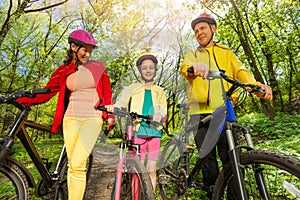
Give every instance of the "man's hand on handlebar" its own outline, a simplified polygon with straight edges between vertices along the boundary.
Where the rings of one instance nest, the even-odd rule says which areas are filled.
[[[203,78],[203,79],[207,79],[210,71],[207,65],[203,63],[195,63],[192,65],[187,70],[187,72],[194,75],[195,76],[199,76]],[[270,86],[262,84],[260,86],[264,93],[258,92],[253,93],[260,98],[264,99],[265,100],[272,100],[273,98],[272,89]]]
[[[203,63],[195,63],[191,65],[191,69],[192,67],[193,69],[192,71],[194,72],[188,72],[191,73],[195,76],[199,76],[203,78],[203,79],[207,79],[209,71],[209,68],[207,64]]]
[[[260,84],[261,89],[265,92],[263,94],[261,93],[256,93],[254,94],[260,98],[267,100],[271,100],[273,99],[272,88],[270,86],[262,84],[261,86]]]

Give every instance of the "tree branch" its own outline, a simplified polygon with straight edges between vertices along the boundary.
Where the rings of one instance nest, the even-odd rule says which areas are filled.
[[[41,8],[29,10],[24,10],[24,13],[28,13],[37,12],[49,9],[55,7],[59,6],[66,3],[67,1],[68,3],[68,0],[64,0],[64,1],[51,5]]]

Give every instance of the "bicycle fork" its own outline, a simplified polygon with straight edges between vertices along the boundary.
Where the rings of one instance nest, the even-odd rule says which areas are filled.
[[[248,200],[248,198],[244,183],[244,179],[243,174],[241,169],[239,154],[240,149],[239,148],[235,148],[235,141],[230,123],[225,123],[225,125],[226,135],[229,147],[229,154],[233,170],[235,186],[236,186],[237,195],[239,200]]]
[[[242,170],[242,168],[240,162],[240,148],[236,148],[235,141],[232,129],[232,125],[228,121],[226,124],[225,122],[226,135],[229,147],[229,151],[230,159],[232,162],[233,174],[236,175],[235,179],[236,188],[238,189],[237,191],[238,199],[244,200],[248,200],[248,197],[247,192],[245,188],[244,181],[244,176]],[[261,198],[262,199],[267,200],[271,199],[270,195],[266,187],[265,180],[262,171],[262,169],[259,164],[253,164],[252,167],[255,175],[255,179],[260,192]],[[254,147],[250,133],[250,131],[248,127],[244,127],[238,124],[234,124],[234,125],[243,130],[244,135],[247,142],[247,149],[250,150],[254,148]]]
[[[122,174],[124,173],[124,169],[125,155],[127,154],[121,154],[122,150],[121,150],[120,155],[120,160],[118,164],[117,164],[115,184],[115,191],[113,191],[115,194],[115,199],[113,200],[120,200],[121,195],[122,179]],[[121,149],[124,147],[122,145]],[[123,144],[122,142],[121,144]]]

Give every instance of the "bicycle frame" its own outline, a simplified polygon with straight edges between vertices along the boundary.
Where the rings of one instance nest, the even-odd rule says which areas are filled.
[[[138,157],[140,153],[140,145],[138,144],[133,144],[133,124],[132,119],[129,118],[129,120],[127,123],[127,133],[125,142],[121,142],[120,145],[120,159],[117,165],[116,174],[116,191],[114,191],[115,193],[115,200],[120,200],[121,194],[122,174],[128,169],[124,169],[127,153],[132,153],[134,152]],[[137,181],[133,181],[135,182],[134,188],[135,186],[135,190],[136,192],[139,187],[139,182]],[[138,199],[138,193],[135,193],[134,199]],[[124,150],[126,148],[127,148],[130,150],[127,152],[128,151],[124,152]],[[136,153],[132,150],[130,149],[136,149]],[[134,180],[138,179],[135,177],[134,177]],[[131,156],[133,155],[131,154],[130,154]]]
[[[18,166],[24,175],[29,185],[27,186],[37,189],[37,195],[40,196],[46,195],[48,191],[55,191],[54,199],[58,199],[60,194],[61,182],[59,184],[55,185],[59,179],[60,169],[66,161],[66,155],[65,144],[62,148],[57,162],[53,172],[49,172],[51,165],[46,159],[42,159],[26,129],[28,127],[46,132],[51,133],[51,129],[39,124],[32,121],[27,120],[28,115],[31,110],[31,108],[20,103],[16,101],[16,99],[24,96],[28,97],[32,97],[32,95],[38,94],[49,93],[49,89],[42,88],[44,89],[24,90],[17,91],[9,96],[5,97],[1,96],[1,103],[11,104],[20,110],[16,117],[12,126],[7,135],[5,135],[1,141],[0,166],[6,159]],[[12,153],[11,151],[16,137],[20,140],[22,144],[35,166],[37,170],[41,177],[41,181],[38,187],[36,187],[34,180],[30,172],[18,161],[10,157]]]
[[[140,150],[140,144],[135,144],[133,139],[133,135],[134,119],[140,119],[145,120],[148,122],[152,122],[151,117],[147,116],[140,115],[134,112],[128,112],[122,108],[114,108],[113,112],[108,111],[104,106],[98,106],[97,109],[111,114],[114,114],[120,117],[125,117],[127,120],[126,125],[125,138],[120,144],[120,159],[117,165],[116,176],[114,184],[114,189],[112,195],[114,198],[114,200],[120,200],[121,195],[129,195],[128,198],[139,199],[143,198],[150,199],[154,199],[154,194],[150,178],[147,173],[147,176],[143,175],[142,176],[142,172],[148,172],[144,166],[139,160]],[[129,190],[121,190],[127,187],[128,185]],[[126,180],[122,181],[123,175]]]
[[[32,128],[49,132],[50,129],[39,124],[26,120],[28,114],[31,109],[30,108],[17,103],[14,103],[15,106],[22,110],[18,115],[8,134],[4,138],[5,142],[3,146],[3,151],[1,151],[1,159],[5,159],[8,154],[7,154],[13,146],[15,137],[18,137],[26,150],[32,161],[36,167],[42,178],[49,187],[53,186],[55,179],[54,180],[35,147],[25,127],[30,127]],[[57,174],[58,167],[62,161],[63,154],[65,153],[65,146],[63,146],[56,168],[53,174]],[[26,172],[26,177],[31,177],[30,173]]]

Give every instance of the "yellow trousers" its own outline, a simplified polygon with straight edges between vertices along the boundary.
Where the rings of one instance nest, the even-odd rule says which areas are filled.
[[[66,148],[68,160],[68,174],[67,178],[68,184],[68,192],[69,200],[81,200],[83,199],[86,186],[86,167],[88,158],[93,149],[96,142],[99,136],[102,126],[103,122],[101,118],[93,117],[88,118],[84,118],[64,117],[63,123],[63,127],[64,141],[66,145]]]

